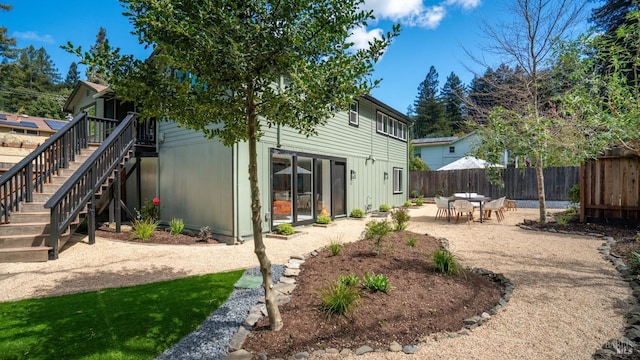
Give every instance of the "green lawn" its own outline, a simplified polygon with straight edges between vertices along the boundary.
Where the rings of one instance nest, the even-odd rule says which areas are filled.
[[[132,287],[109,289],[85,293],[4,303],[0,303],[0,359],[152,359],[198,327],[212,312],[223,304],[232,292],[234,283],[240,278],[244,271],[238,271],[207,275]]]

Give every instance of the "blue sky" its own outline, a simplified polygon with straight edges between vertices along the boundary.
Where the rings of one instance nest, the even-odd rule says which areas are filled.
[[[474,76],[468,67],[482,74],[484,68],[474,63],[465,52],[463,47],[477,56],[483,56],[480,45],[484,42],[480,29],[482,20],[492,24],[509,16],[499,1],[475,0],[367,0],[366,6],[373,10],[379,20],[375,23],[369,24],[368,28],[354,31],[354,41],[364,41],[381,31],[388,31],[393,23],[400,23],[403,28],[401,35],[394,41],[376,67],[374,77],[383,79],[381,85],[372,91],[373,96],[404,113],[417,95],[417,87],[424,79],[431,65],[435,66],[440,76],[440,87],[444,84],[447,75],[453,70],[467,85]],[[20,47],[31,45],[45,48],[52,58],[62,77],[66,76],[70,63],[78,59],[59,48],[69,41],[86,49],[95,43],[96,34],[101,26],[105,28],[111,44],[121,48],[122,53],[132,53],[142,59],[149,54],[130,33],[133,29],[127,18],[121,15],[123,9],[117,0],[66,0],[63,5],[57,1],[27,0],[6,0],[1,3],[13,4],[13,11],[0,13],[0,24],[8,28],[10,36],[16,37]],[[498,65],[501,59],[493,58],[485,54],[488,64]]]

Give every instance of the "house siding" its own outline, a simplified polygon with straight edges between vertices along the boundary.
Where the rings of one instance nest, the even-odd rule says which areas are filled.
[[[424,145],[414,144],[414,150],[429,167],[432,170],[436,170],[469,154],[478,141],[477,135],[470,136],[464,137],[453,142]],[[455,152],[450,154],[449,150],[450,146],[455,146]]]

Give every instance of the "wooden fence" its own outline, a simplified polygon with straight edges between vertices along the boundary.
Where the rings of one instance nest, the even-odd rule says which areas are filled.
[[[604,220],[620,220],[628,224],[632,222],[637,224],[640,220],[640,157],[632,153],[626,153],[620,149],[613,149],[597,159],[584,164],[581,168],[581,221]]]
[[[510,199],[529,200],[538,200],[535,168],[506,168],[502,173],[502,179],[504,183],[504,188],[490,183],[485,169],[473,169],[442,171],[409,172],[409,192],[415,191],[426,196],[443,195],[447,196],[457,192],[473,192],[494,198],[505,196]],[[545,187],[546,200],[568,200],[568,189],[579,182],[580,167],[554,167],[544,169]]]

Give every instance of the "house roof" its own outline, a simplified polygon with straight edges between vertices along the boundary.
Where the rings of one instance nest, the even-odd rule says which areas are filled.
[[[400,120],[408,124],[411,122],[411,118],[388,105],[372,96],[367,94],[363,96],[363,98],[385,109],[386,110],[394,117],[398,120]]]
[[[469,133],[459,137],[458,136],[446,137],[429,138],[425,138],[415,139],[411,141],[414,146],[425,146],[446,145],[450,145],[460,141],[469,137],[475,134],[475,130]]]
[[[63,120],[51,119],[20,114],[0,113],[0,127],[5,128],[13,128],[40,131],[51,133],[55,133],[69,121]]]
[[[72,112],[73,108],[72,104],[83,87],[93,91],[97,94],[102,93],[108,90],[108,86],[87,81],[83,80],[79,80],[75,86],[72,92],[68,97],[63,107],[63,111]]]

